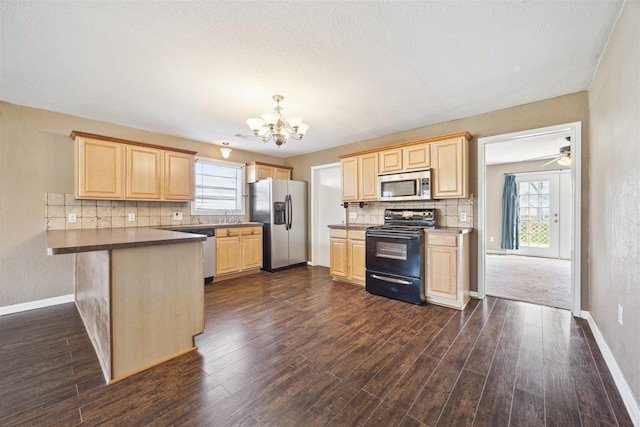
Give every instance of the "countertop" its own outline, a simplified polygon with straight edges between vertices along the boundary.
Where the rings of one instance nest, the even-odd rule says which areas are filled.
[[[437,227],[425,230],[429,234],[467,234],[473,231],[473,228],[467,227]]]
[[[51,255],[130,248],[202,241],[206,240],[206,236],[198,234],[192,234],[148,227],[131,227],[126,228],[85,229],[69,230],[52,230],[46,231],[47,249],[47,254]]]
[[[381,224],[348,224],[350,225],[342,224],[331,224],[333,225],[328,225],[328,228],[333,229],[343,229],[362,230],[366,230],[364,229],[371,227],[378,226]]]
[[[188,230],[197,230],[202,229],[204,230],[222,228],[232,228],[252,226],[262,226],[263,224],[259,222],[242,222],[238,223],[227,223],[221,224],[219,223],[183,225],[171,226],[162,226],[158,228],[165,230],[179,231]]]

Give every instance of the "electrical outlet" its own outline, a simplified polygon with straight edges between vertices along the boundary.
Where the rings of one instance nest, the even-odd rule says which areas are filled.
[[[467,219],[467,213],[465,212],[461,212],[460,215],[460,221],[466,221]]]
[[[618,319],[617,319],[619,324],[622,325],[623,325],[623,308],[619,303],[618,305],[618,311],[617,315]]]
[[[183,213],[181,212],[174,212],[173,215],[173,219],[176,220],[182,220],[183,218]]]
[[[128,216],[128,221],[132,222],[135,221],[135,214],[133,213],[129,213]]]
[[[68,222],[71,223],[76,223],[77,221],[77,214],[75,213],[69,213],[68,216]]]

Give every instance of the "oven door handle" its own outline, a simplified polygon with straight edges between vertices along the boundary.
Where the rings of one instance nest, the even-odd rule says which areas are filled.
[[[366,237],[376,237],[389,238],[407,240],[416,240],[420,238],[419,236],[407,236],[399,235],[395,233],[380,233],[368,232],[367,234],[366,232]]]
[[[393,278],[380,276],[376,274],[371,274],[372,278],[380,280],[398,284],[407,285],[412,285],[412,282],[400,279]]]

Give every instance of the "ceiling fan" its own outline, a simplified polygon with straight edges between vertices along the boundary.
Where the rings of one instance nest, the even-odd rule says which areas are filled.
[[[559,154],[550,155],[538,158],[538,160],[547,159],[551,159],[539,167],[543,167],[555,162],[562,166],[571,166],[571,145],[569,145],[559,148]],[[570,144],[571,140],[570,135],[564,138]]]

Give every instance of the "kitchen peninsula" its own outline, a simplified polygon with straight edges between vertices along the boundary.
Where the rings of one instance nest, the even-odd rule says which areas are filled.
[[[142,227],[126,228],[62,230],[46,231],[47,255],[74,254],[75,302],[96,352],[107,383],[121,379],[194,349],[194,336],[204,331],[204,302],[202,242],[206,236]]]

